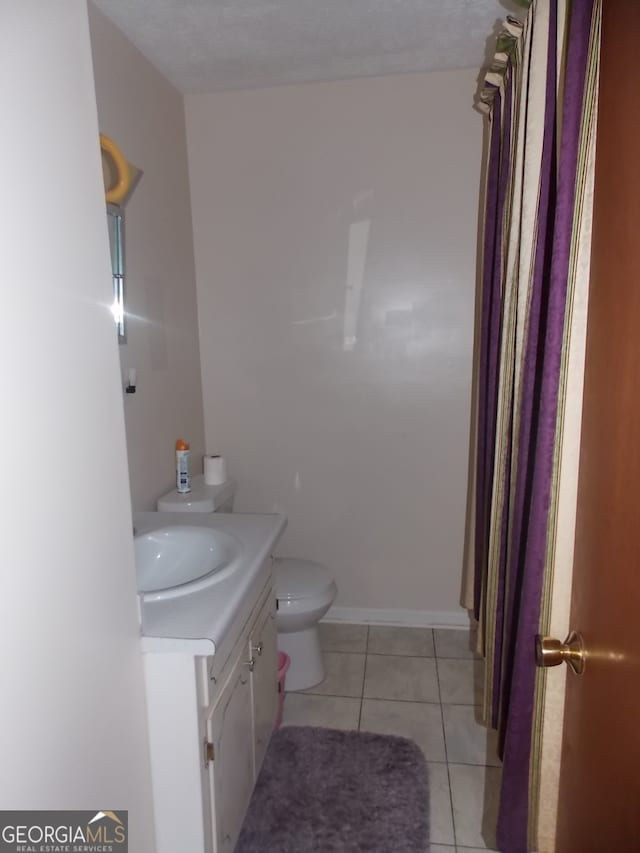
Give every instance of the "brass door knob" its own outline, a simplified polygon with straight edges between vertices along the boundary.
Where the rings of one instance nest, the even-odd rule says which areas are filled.
[[[580,675],[584,672],[586,655],[583,639],[579,633],[572,631],[563,643],[555,638],[536,635],[536,663],[538,667],[546,667],[557,666],[564,662],[570,666],[574,673]]]

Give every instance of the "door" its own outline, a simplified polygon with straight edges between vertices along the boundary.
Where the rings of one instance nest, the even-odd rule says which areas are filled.
[[[210,765],[213,796],[215,849],[217,853],[233,853],[254,785],[253,760],[251,691],[247,664],[242,658],[237,664],[223,693],[212,714],[209,724],[208,736],[214,747],[213,761]]]
[[[640,62],[640,3],[636,0],[604,0],[595,185],[592,257],[571,617],[571,627],[583,635],[587,662],[582,676],[568,671],[558,810],[557,853],[630,853],[640,850]]]
[[[277,635],[275,615],[275,598],[269,597],[259,616],[251,636],[251,654],[255,662],[252,678],[252,693],[254,717],[254,764],[256,778],[260,770],[273,729],[277,711],[278,694],[277,673]]]

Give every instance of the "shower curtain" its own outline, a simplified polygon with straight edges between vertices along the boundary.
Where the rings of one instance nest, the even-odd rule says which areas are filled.
[[[548,621],[548,592],[553,581],[558,492],[567,385],[571,381],[569,351],[585,324],[590,232],[599,46],[600,0],[520,0],[528,9],[524,21],[508,18],[498,39],[495,58],[486,76],[479,100],[488,122],[484,226],[475,384],[473,497],[468,524],[468,558],[473,562],[473,581],[469,603],[479,621],[482,650],[485,657],[484,721],[498,730],[503,769],[497,836],[502,853],[524,853],[535,848],[536,758],[536,707],[545,683],[535,666],[534,639]],[[572,310],[578,293],[580,310]]]

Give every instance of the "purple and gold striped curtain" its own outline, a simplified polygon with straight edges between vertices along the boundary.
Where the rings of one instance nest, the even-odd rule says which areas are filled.
[[[567,354],[574,318],[570,309],[576,286],[585,287],[584,268],[578,283],[575,258],[584,251],[591,232],[582,225],[592,215],[585,192],[586,171],[594,166],[587,154],[594,144],[599,43],[600,0],[531,0],[524,22],[507,18],[480,97],[488,119],[488,141],[475,423],[475,501],[469,522],[474,566],[473,608],[480,623],[482,649],[486,659],[484,704],[485,722],[499,730],[503,773],[497,843],[503,853],[525,853],[536,846],[528,828],[536,822],[529,805],[535,801],[532,745],[540,681],[535,678],[534,636],[543,630],[547,611],[545,596],[553,566],[554,514],[565,398]]]

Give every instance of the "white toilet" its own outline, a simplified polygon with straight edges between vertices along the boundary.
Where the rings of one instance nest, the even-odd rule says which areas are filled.
[[[319,643],[318,622],[326,613],[336,597],[337,589],[333,575],[328,568],[319,563],[296,558],[279,558],[274,561],[274,575],[277,606],[278,648],[289,656],[291,661],[286,677],[286,691],[304,690],[324,680],[324,667]],[[192,478],[192,491],[186,494],[179,494],[175,489],[157,500],[157,509],[161,512],[232,512],[235,493],[235,484],[231,479],[221,485],[212,486],[204,484],[204,479],[202,475]]]
[[[296,558],[277,558],[274,565],[277,608],[278,648],[290,657],[291,663],[286,676],[286,690],[293,691],[306,689],[322,682],[325,674],[319,639],[318,622],[326,613],[336,597],[337,589],[333,575],[328,568],[319,563]]]

